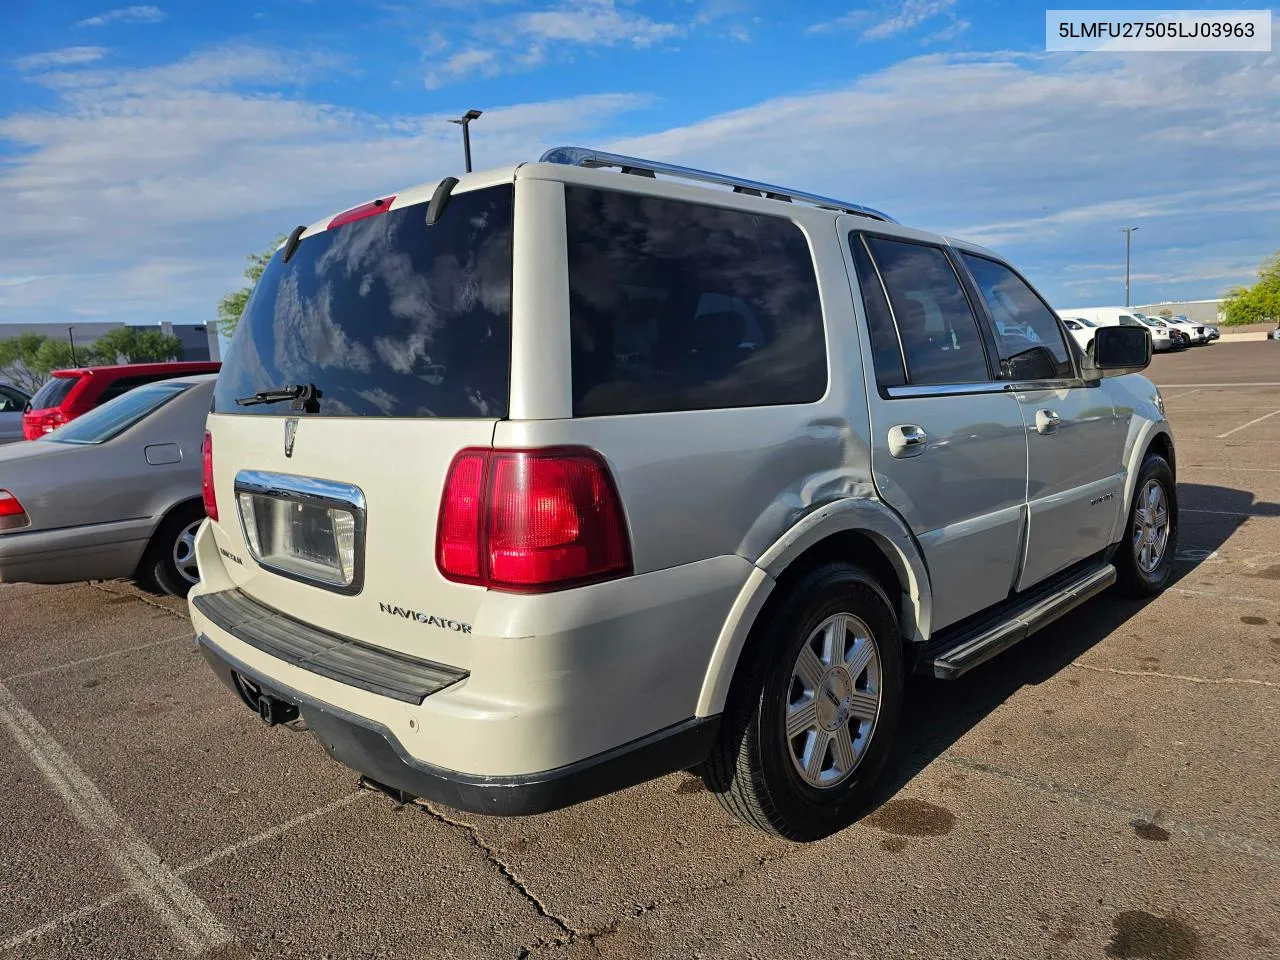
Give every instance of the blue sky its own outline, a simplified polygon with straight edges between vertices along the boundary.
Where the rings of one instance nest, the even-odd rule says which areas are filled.
[[[1010,256],[1058,306],[1122,302],[1124,226],[1134,226],[1134,301],[1210,297],[1251,276],[1260,258],[1280,248],[1280,53],[1044,53],[1044,5],[980,0],[887,0],[860,6],[828,1],[788,5],[752,0],[568,0],[536,4],[517,0],[239,0],[111,6],[109,2],[8,0],[0,48],[0,321],[204,322],[220,294],[238,285],[244,256],[295,224],[460,169],[458,130],[444,121],[473,106],[486,112],[472,127],[476,167],[519,161],[559,143],[586,144],[721,170],[868,203],[911,224],[983,242]]]

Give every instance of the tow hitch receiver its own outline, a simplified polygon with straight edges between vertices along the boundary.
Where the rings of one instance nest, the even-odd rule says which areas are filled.
[[[262,689],[257,683],[234,671],[232,675],[236,689],[243,701],[256,712],[262,721],[269,726],[288,723],[298,718],[299,712],[297,706],[273,696]]]
[[[359,789],[373,791],[386,795],[399,807],[413,802],[417,796],[401,789],[384,784],[365,775],[360,775],[357,785]]]

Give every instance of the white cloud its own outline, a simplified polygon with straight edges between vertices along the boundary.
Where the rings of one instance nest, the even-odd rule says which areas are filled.
[[[842,89],[773,99],[685,126],[641,136],[618,136],[645,124],[620,120],[652,102],[643,95],[613,93],[488,108],[472,132],[477,167],[528,159],[557,142],[582,142],[799,187],[884,208],[909,223],[984,242],[1011,256],[1052,299],[1079,301],[1114,296],[1123,261],[1121,226],[1142,225],[1134,244],[1135,298],[1213,297],[1235,280],[1249,280],[1260,257],[1274,250],[1280,231],[1280,177],[1273,150],[1280,137],[1280,55],[1002,55],[922,56],[867,75]],[[50,320],[82,314],[110,319],[206,321],[221,293],[240,284],[244,255],[298,224],[461,168],[458,131],[441,116],[379,117],[304,98],[298,86],[345,67],[330,57],[228,45],[147,70],[53,70],[37,77],[58,99],[57,109],[32,109],[0,117],[0,140],[12,146],[1,169],[0,315],[13,320]]]
[[[492,77],[502,71],[496,51],[477,48],[467,48],[448,57],[436,68],[428,72],[425,83],[429,89],[435,89],[467,76]]]
[[[941,43],[956,39],[968,31],[972,25],[970,21],[961,19],[955,19],[948,26],[938,30],[925,38],[923,44]]]
[[[623,44],[646,47],[660,40],[678,35],[682,29],[675,24],[656,21],[646,16],[618,8],[613,0],[573,0],[554,9],[518,14],[509,23],[519,35],[536,44],[548,44],[561,41],[589,46]]]
[[[367,199],[461,169],[457,130],[441,116],[379,117],[301,98],[297,87],[340,66],[327,57],[228,45],[149,69],[47,73],[36,78],[61,98],[57,109],[33,109],[0,117],[0,143],[14,147],[0,171],[0,204],[7,218],[0,234],[0,317],[24,321],[77,315],[200,322],[210,319],[218,296],[242,283],[243,257],[300,222],[310,222]],[[478,167],[533,158],[544,148],[611,125],[617,116],[647,105],[648,98],[628,94],[598,94],[563,100],[488,108],[472,142]]]
[[[897,6],[855,9],[832,20],[814,24],[808,28],[808,33],[823,33],[862,27],[861,38],[868,41],[884,40],[911,30],[936,17],[951,10],[955,6],[956,0],[898,0]],[[946,30],[955,30],[955,35],[967,28],[967,22],[963,28],[954,23]],[[936,34],[933,39],[948,39]]]
[[[606,0],[564,0],[549,9],[516,13],[482,21],[468,28],[466,41],[459,50],[428,70],[424,81],[429,89],[473,77],[487,78],[531,68],[558,57],[571,57],[574,51],[625,46],[641,49],[684,35],[687,25],[656,20],[627,8],[626,1]],[[432,63],[448,49],[448,42],[439,31],[432,30],[423,47]]]
[[[99,60],[108,52],[107,48],[99,46],[72,46],[64,48],[32,54],[17,58],[12,61],[13,65],[20,70],[37,70],[55,67],[85,64]]]
[[[863,32],[862,37],[867,40],[883,40],[915,28],[929,20],[949,10],[955,4],[955,0],[902,0],[901,6],[890,15]]]
[[[795,186],[885,209],[906,222],[996,246],[1019,262],[1054,296],[1070,263],[1112,256],[1121,226],[1143,224],[1144,264],[1170,279],[1169,295],[1214,295],[1221,288],[1196,265],[1203,259],[1223,258],[1246,265],[1273,251],[1280,232],[1280,168],[1274,163],[1274,146],[1280,140],[1280,55],[1079,56],[1006,54],[918,57],[869,75],[842,90],[779,98],[673,130],[615,141],[610,148]]]
[[[113,23],[152,23],[161,21],[167,18],[167,14],[158,7],[150,5],[137,5],[113,9],[102,14],[87,18],[76,22],[75,27],[98,27]]]

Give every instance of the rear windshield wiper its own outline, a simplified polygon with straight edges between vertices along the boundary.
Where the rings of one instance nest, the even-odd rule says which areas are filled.
[[[319,413],[319,399],[323,396],[322,391],[313,384],[286,385],[281,388],[271,389],[257,392],[249,396],[235,399],[236,404],[242,406],[250,406],[262,404],[271,404],[286,401],[292,401],[292,410],[310,413]]]

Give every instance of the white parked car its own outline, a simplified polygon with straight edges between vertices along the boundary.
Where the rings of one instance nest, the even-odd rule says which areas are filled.
[[[1175,326],[1189,335],[1191,345],[1204,345],[1209,343],[1213,338],[1205,325],[1195,323],[1182,316],[1163,318],[1167,323]]]
[[[1157,387],[1143,376],[1152,344],[1145,327],[1100,327],[1088,357],[1069,347],[1059,320],[1028,281],[992,250],[912,229],[863,206],[733,177],[576,148],[556,148],[537,161],[412,187],[295,229],[264,270],[218,373],[202,459],[207,520],[195,539],[200,582],[188,595],[199,648],[223,681],[269,725],[302,716],[327,752],[402,799],[409,794],[486,815],[542,813],[678,770],[695,769],[728,811],[759,828],[797,840],[813,840],[849,824],[870,799],[899,728],[907,672],[957,678],[1111,585],[1152,596],[1171,582],[1177,530],[1174,444]]]
[[[1145,317],[1140,312],[1124,307],[1084,307],[1064,309],[1056,311],[1060,318],[1078,321],[1088,321],[1095,327],[1116,326],[1144,327],[1152,337],[1152,346],[1154,351],[1165,351],[1174,349],[1179,345],[1172,336],[1168,328],[1147,323]]]
[[[1182,348],[1189,343],[1189,336],[1185,339],[1178,337],[1175,328],[1171,327],[1164,318],[1150,317],[1140,313],[1134,315],[1150,328],[1153,341],[1153,350],[1160,351]]]
[[[1092,346],[1097,325],[1090,320],[1082,317],[1075,317],[1061,316],[1062,321],[1071,336],[1083,352],[1087,353]]]

